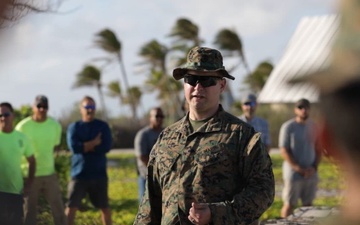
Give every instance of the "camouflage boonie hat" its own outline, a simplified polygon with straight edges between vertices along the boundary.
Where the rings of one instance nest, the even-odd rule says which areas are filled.
[[[319,88],[321,93],[331,93],[355,81],[360,81],[360,2],[357,0],[342,0],[340,11],[341,14],[339,32],[331,51],[331,64],[327,69],[300,77],[301,78],[296,78],[290,81],[290,83],[307,82],[312,83]]]
[[[234,80],[235,78],[228,73],[223,65],[223,59],[221,54],[218,50],[204,47],[197,47],[192,48],[189,52],[187,56],[187,62],[184,67],[178,68],[173,69],[173,77],[177,80],[181,79],[187,74],[201,76],[212,76],[223,77],[228,78]]]

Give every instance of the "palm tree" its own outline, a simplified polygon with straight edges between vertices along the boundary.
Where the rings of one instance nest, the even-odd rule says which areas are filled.
[[[177,20],[175,25],[172,29],[170,34],[169,35],[170,37],[174,37],[178,38],[174,41],[178,43],[183,43],[187,41],[190,41],[192,45],[190,48],[194,46],[199,46],[202,42],[202,41],[199,37],[199,29],[197,25],[193,23],[189,20],[185,18],[181,18]]]
[[[253,73],[248,74],[245,78],[245,83],[247,83],[250,87],[251,90],[256,93],[259,93],[265,84],[267,80],[273,69],[273,65],[269,62],[268,61],[264,61],[260,63],[259,63]]]
[[[119,81],[113,81],[108,84],[108,92],[107,94],[112,97],[118,97],[120,100],[120,104],[129,104],[131,108],[132,112],[132,114],[135,115],[135,118],[137,122],[137,108],[139,107],[142,94],[142,93],[139,87],[134,86],[129,88],[127,96],[122,93],[122,91],[121,86]],[[134,97],[133,98],[133,102],[130,101],[130,96]]]
[[[203,41],[199,36],[199,27],[188,19],[184,18],[181,18],[177,20],[175,24],[172,28],[170,34],[167,36],[175,38],[172,44],[171,50],[179,51],[182,53],[179,59],[178,60],[177,65],[181,65],[185,63],[186,61],[186,55],[189,50],[195,46],[200,46],[203,42]]]
[[[179,83],[169,76],[167,72],[166,61],[169,51],[169,50],[166,46],[161,44],[157,40],[152,40],[141,47],[139,54],[141,56],[145,59],[142,64],[150,66],[148,67],[150,68],[146,70],[150,72],[146,81],[146,86],[148,89],[148,91],[153,91],[157,90],[159,93],[158,97],[162,102],[161,104],[169,114],[170,120],[174,120],[178,117],[179,111],[177,108],[179,108],[178,104],[177,104],[180,100],[178,94],[181,90],[181,86],[179,89]]]
[[[101,72],[98,68],[93,65],[85,65],[81,71],[76,75],[77,77],[75,82],[73,86],[73,88],[86,87],[95,87],[97,88],[100,100],[100,104],[102,105],[103,113],[103,117],[106,121],[107,119],[107,111],[105,105],[104,96],[102,90],[101,76]]]
[[[231,55],[237,54],[240,58],[240,63],[236,65],[233,68],[229,69],[229,72],[233,71],[236,67],[242,63],[248,74],[251,73],[244,55],[243,49],[242,42],[239,36],[236,32],[229,29],[221,29],[217,34],[215,38],[214,44],[218,46],[219,48],[220,49],[226,52]]]
[[[244,55],[243,50],[242,42],[239,36],[235,31],[228,29],[221,29],[217,34],[215,38],[214,44],[218,46],[218,48],[224,52],[225,52],[224,57],[229,56],[237,55],[241,58],[240,59],[239,63],[232,67],[233,68],[228,69],[229,73],[230,73],[236,69],[240,64],[243,64],[247,74],[251,73]],[[231,89],[229,85],[227,85],[225,91],[223,95],[223,102],[225,106],[225,107],[230,108],[234,101],[234,98]]]
[[[129,88],[129,84],[125,67],[122,57],[121,50],[122,52],[122,47],[121,43],[116,36],[114,32],[109,29],[104,29],[96,34],[95,45],[112,55],[115,57],[113,59],[116,59],[119,63],[123,81],[125,88],[126,92]],[[130,104],[132,104],[132,107],[135,107],[135,103],[131,100],[133,97],[131,96],[131,92],[127,92],[130,93],[129,99],[130,98]],[[133,114],[132,116],[135,120],[137,116]],[[111,59],[110,59],[111,62],[113,60]]]

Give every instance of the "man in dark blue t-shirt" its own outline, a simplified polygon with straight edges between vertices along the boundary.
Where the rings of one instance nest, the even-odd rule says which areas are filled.
[[[111,217],[111,213],[108,201],[108,180],[106,168],[107,159],[105,154],[110,151],[112,143],[111,131],[107,123],[101,120],[95,118],[96,105],[94,99],[85,95],[80,104],[80,111],[82,119],[69,125],[67,132],[67,143],[72,153],[71,162],[71,180],[68,186],[68,197],[69,201],[67,205],[66,212],[68,220],[68,225],[73,225],[76,212],[80,206],[83,198],[88,194],[91,202],[95,207],[100,209],[102,214],[103,225],[108,225],[112,224]]]

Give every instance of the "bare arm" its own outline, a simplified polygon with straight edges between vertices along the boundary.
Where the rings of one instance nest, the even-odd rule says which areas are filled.
[[[280,151],[282,156],[284,160],[288,162],[293,170],[301,174],[302,175],[304,175],[305,172],[303,168],[296,162],[291,154],[288,150],[288,149],[284,147],[280,147]]]
[[[27,157],[27,162],[29,163],[28,174],[28,178],[25,179],[24,188],[24,195],[27,195],[29,192],[31,185],[33,182],[35,175],[36,165],[36,161],[34,156],[33,155],[29,157]]]
[[[140,159],[144,164],[145,165],[147,165],[149,161],[149,156],[143,155],[142,156],[141,154]]]

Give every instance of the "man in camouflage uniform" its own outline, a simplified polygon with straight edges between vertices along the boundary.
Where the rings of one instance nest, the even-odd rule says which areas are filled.
[[[332,50],[332,60],[330,66],[326,70],[305,76],[292,82],[305,81],[310,82],[318,87],[320,92],[320,108],[322,117],[320,123],[319,136],[327,154],[336,159],[346,180],[347,189],[344,193],[340,214],[337,218],[330,218],[323,224],[342,224],[347,225],[356,224],[360,224],[360,216],[359,212],[360,206],[360,136],[358,124],[360,124],[360,0],[343,0],[341,3],[341,19],[339,32]]]
[[[220,52],[214,49],[199,47],[193,47],[187,57],[187,64],[182,68],[176,68],[173,72],[173,77],[177,80],[184,78],[184,87],[185,97],[189,106],[189,111],[186,116],[174,124],[164,129],[160,135],[150,155],[146,190],[136,218],[134,224],[162,224],[166,225],[189,224],[230,224],[250,224],[261,216],[264,211],[272,204],[274,196],[274,179],[271,160],[260,138],[260,133],[256,133],[252,127],[234,116],[224,111],[220,103],[220,96],[226,86],[225,78],[234,79],[224,68]]]

